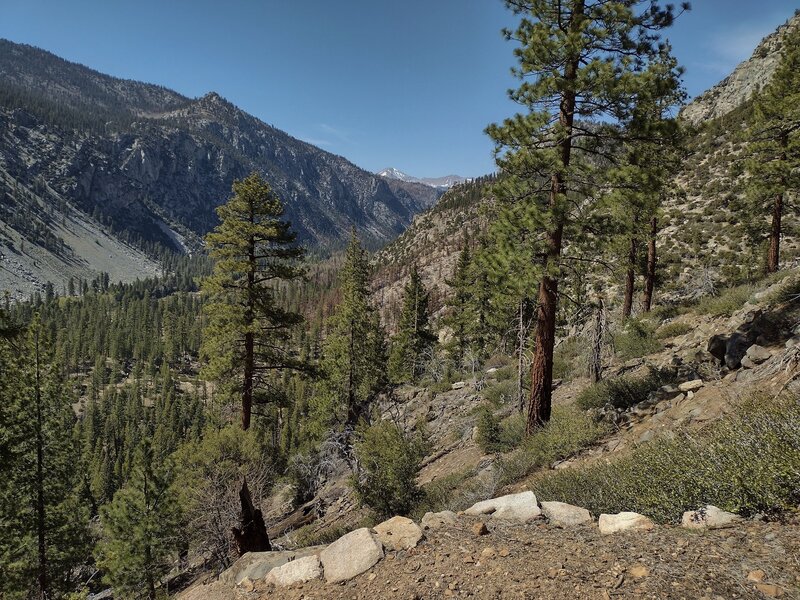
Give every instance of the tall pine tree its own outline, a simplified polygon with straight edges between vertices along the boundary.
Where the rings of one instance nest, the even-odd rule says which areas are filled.
[[[519,62],[513,73],[523,81],[509,96],[529,111],[486,128],[495,143],[495,158],[505,177],[494,189],[501,198],[530,205],[530,220],[540,225],[544,234],[536,252],[528,258],[541,270],[537,300],[535,346],[531,370],[531,391],[527,428],[529,434],[549,420],[551,411],[553,358],[563,246],[581,231],[577,213],[603,184],[595,177],[597,169],[587,156],[599,153],[616,130],[612,125],[626,117],[635,90],[637,75],[656,53],[657,31],[672,24],[673,9],[648,0],[506,0],[506,4],[521,20],[517,28],[504,34],[521,45],[514,51]],[[593,127],[589,120],[606,124]]]
[[[232,199],[217,209],[221,223],[206,238],[211,254],[216,260],[213,275],[204,281],[203,290],[211,296],[205,308],[209,321],[204,333],[201,354],[205,361],[204,373],[207,378],[217,381],[227,394],[240,399],[242,410],[242,429],[249,429],[254,400],[267,401],[274,392],[271,388],[279,372],[287,368],[297,369],[302,366],[288,344],[291,329],[301,321],[301,316],[282,307],[277,298],[277,286],[282,282],[298,279],[305,273],[299,264],[305,252],[297,244],[289,222],[282,220],[284,209],[280,200],[260,175],[254,173],[243,180],[234,182]]]

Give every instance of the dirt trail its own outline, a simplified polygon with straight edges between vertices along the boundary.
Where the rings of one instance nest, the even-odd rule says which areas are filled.
[[[225,598],[293,600],[329,599],[370,600],[389,598],[416,600],[447,598],[516,599],[705,598],[710,600],[772,597],[757,589],[759,583],[767,593],[788,599],[800,597],[800,514],[783,523],[748,522],[731,529],[697,532],[675,527],[658,527],[652,531],[601,536],[595,524],[566,530],[539,523],[523,526],[489,522],[490,534],[476,537],[469,528],[473,520],[462,517],[457,527],[448,527],[427,533],[427,538],[414,550],[390,553],[369,571],[344,584],[332,585],[317,581],[289,589],[273,589],[260,584],[252,591],[224,589],[214,585],[197,588],[183,599],[221,600]],[[765,573],[761,582],[748,581],[748,574],[761,570]]]

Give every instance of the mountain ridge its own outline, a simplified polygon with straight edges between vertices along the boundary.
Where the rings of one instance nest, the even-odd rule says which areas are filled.
[[[439,189],[445,190],[459,184],[471,181],[471,179],[458,175],[447,175],[439,177],[435,177],[421,178],[410,175],[393,167],[388,167],[376,173],[379,176],[388,179],[414,183],[418,183]]]

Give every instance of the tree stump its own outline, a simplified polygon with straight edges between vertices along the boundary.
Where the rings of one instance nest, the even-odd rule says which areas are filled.
[[[261,510],[255,508],[245,478],[239,493],[241,505],[241,528],[231,528],[239,555],[241,556],[248,552],[262,552],[272,550]]]

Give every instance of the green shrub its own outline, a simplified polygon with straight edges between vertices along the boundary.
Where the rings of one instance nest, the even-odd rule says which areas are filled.
[[[429,483],[423,489],[423,493],[420,500],[411,513],[415,520],[419,520],[427,512],[437,512],[443,510],[459,510],[467,506],[457,500],[464,487],[469,487],[469,480],[475,476],[474,470],[469,469],[447,475]]]
[[[507,452],[519,446],[524,436],[525,426],[524,416],[520,414],[514,414],[500,422],[489,407],[482,407],[477,419],[477,442],[483,451],[488,453]]]
[[[747,516],[757,513],[772,513],[796,507],[800,499],[800,404],[796,397],[778,399],[758,398],[742,403],[735,412],[695,435],[680,433],[673,439],[661,438],[639,447],[630,454],[610,462],[563,470],[539,477],[531,485],[538,497],[583,506],[595,514],[628,511],[640,512],[660,522],[678,522],[683,512],[710,504]]]
[[[713,296],[707,296],[700,299],[695,307],[695,313],[716,316],[729,316],[743,307],[756,290],[752,284],[743,284],[738,286],[725,289],[719,295]]]
[[[557,346],[554,351],[553,362],[553,378],[568,381],[574,378],[575,374],[582,370],[586,370],[580,364],[580,358],[581,350],[578,338],[572,337],[566,340]]]
[[[520,448],[498,462],[501,471],[500,484],[507,485],[519,481],[536,470],[550,465],[556,461],[565,459],[590,446],[608,433],[607,426],[592,419],[584,413],[565,407],[555,407],[550,422],[544,427],[532,435],[524,439]]]
[[[626,360],[642,357],[662,350],[662,344],[655,338],[655,328],[651,323],[643,321],[639,319],[629,319],[621,330],[614,335],[614,346],[616,353],[621,359]]]
[[[609,403],[616,408],[626,409],[646,399],[649,393],[664,385],[672,382],[672,378],[668,372],[652,369],[648,375],[636,377],[630,376],[623,376],[602,381],[591,385],[580,392],[576,399],[576,403],[581,409],[588,410],[594,408],[601,408]]]
[[[656,337],[659,339],[666,339],[675,337],[686,334],[692,331],[694,328],[687,323],[681,322],[675,322],[663,325],[656,331]]]
[[[359,468],[351,480],[353,488],[362,503],[374,510],[379,517],[387,517],[400,514],[408,514],[421,497],[421,491],[415,482],[421,462],[427,451],[427,446],[422,433],[415,436],[406,435],[394,422],[381,421],[376,424],[359,431],[355,447]]]
[[[492,384],[483,389],[481,393],[484,399],[496,406],[500,406],[509,402],[516,398],[517,388],[517,384],[515,380],[506,379]]]

